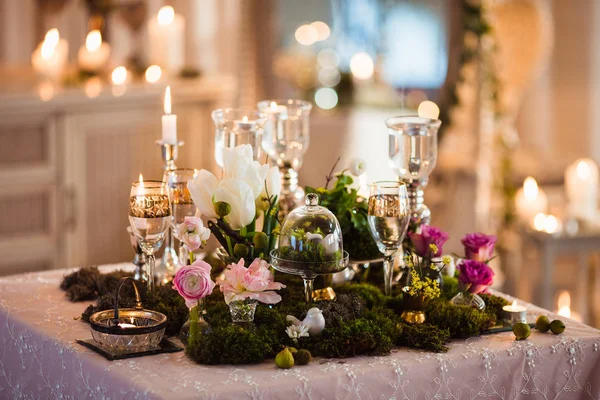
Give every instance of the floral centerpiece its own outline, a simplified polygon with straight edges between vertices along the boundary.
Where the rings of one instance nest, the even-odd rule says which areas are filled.
[[[401,283],[403,287],[405,303],[405,310],[401,317],[408,322],[422,323],[425,319],[424,308],[427,300],[439,297],[441,292],[441,272],[443,268],[451,263],[451,258],[447,256],[441,257],[443,250],[443,246],[448,239],[448,234],[435,226],[421,225],[416,232],[408,232],[411,247],[407,251],[404,259],[405,263],[405,269]]]
[[[240,259],[252,260],[258,258],[267,259],[270,251],[275,247],[275,233],[277,226],[278,199],[281,189],[281,180],[278,168],[254,161],[252,146],[245,144],[232,149],[228,148],[223,149],[223,177],[220,181],[210,172],[203,169],[197,174],[196,178],[188,183],[188,188],[195,203],[202,214],[210,219],[207,226],[226,252],[230,260],[238,261]],[[262,215],[262,229],[257,229],[257,220]]]
[[[481,310],[485,309],[485,303],[479,294],[487,291],[488,287],[493,284],[495,273],[488,264],[493,258],[494,247],[497,241],[497,237],[483,234],[484,233],[474,233],[465,235],[461,240],[465,251],[465,257],[458,263],[457,268],[459,273],[458,278],[460,291],[456,296],[451,299],[452,303],[458,305],[467,305],[475,307]]]
[[[251,322],[254,318],[254,313],[258,302],[266,304],[276,304],[280,302],[282,297],[274,291],[287,287],[280,283],[274,281],[274,275],[267,262],[257,257],[248,267],[243,266],[245,262],[242,258],[238,263],[228,265],[227,270],[224,272],[223,279],[218,282],[221,291],[224,295],[225,302],[229,305],[233,322]]]

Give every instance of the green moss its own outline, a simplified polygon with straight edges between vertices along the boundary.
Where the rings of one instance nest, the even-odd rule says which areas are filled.
[[[431,300],[426,308],[427,322],[441,329],[447,329],[453,338],[466,338],[477,335],[493,326],[496,322],[496,317],[487,313],[468,306],[459,306],[453,305],[442,299]]]
[[[479,296],[485,301],[486,307],[484,311],[488,314],[495,317],[497,321],[498,320],[502,319],[502,315],[503,311],[502,308],[510,303],[506,299],[496,296],[489,294],[480,294]]]
[[[428,323],[420,324],[412,324],[402,323],[398,325],[398,332],[395,344],[399,346],[422,349],[434,352],[445,352],[449,349],[446,345],[450,340],[450,333],[448,329],[442,329],[434,325]]]
[[[369,284],[346,284],[335,288],[336,294],[353,294],[357,295],[362,298],[365,302],[367,307],[371,308],[375,306],[379,306],[383,304],[385,300],[385,296],[383,294],[376,286]]]

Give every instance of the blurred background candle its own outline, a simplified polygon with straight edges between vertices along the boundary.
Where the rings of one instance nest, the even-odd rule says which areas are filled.
[[[569,203],[569,215],[584,219],[589,219],[595,216],[597,211],[598,179],[598,168],[594,161],[587,159],[578,159],[565,170],[565,187],[566,193]]]
[[[66,40],[60,38],[59,31],[54,28],[48,31],[45,36],[44,41],[37,46],[31,57],[32,68],[40,75],[46,78],[54,80],[58,79],[61,75],[68,56],[68,44]]]
[[[516,201],[516,207],[517,213],[523,221],[529,224],[533,222],[536,215],[542,213],[546,212],[548,205],[548,200],[546,195],[543,190],[538,187],[537,183],[533,177],[527,177],[524,182],[523,186],[517,193],[515,201]]]
[[[570,318],[579,322],[582,322],[582,316],[576,312],[572,311],[570,307],[571,305],[571,297],[569,291],[563,291],[559,293],[557,304],[558,308],[557,314],[564,317]]]
[[[177,144],[177,129],[176,125],[177,121],[177,116],[171,113],[171,95],[170,86],[167,86],[165,93],[164,104],[164,111],[165,115],[162,116],[162,138],[163,142],[173,145]]]
[[[184,18],[180,15],[175,13],[173,7],[169,6],[164,6],[159,11],[156,17],[151,19],[148,23],[148,27],[150,43],[149,49],[150,51],[150,63],[158,65],[167,73],[171,75],[176,75],[184,68],[184,31],[185,25]]]
[[[102,37],[99,30],[92,30],[87,34],[85,45],[80,48],[78,54],[78,62],[81,69],[90,72],[97,72],[105,66],[110,56],[110,46],[102,41]]]

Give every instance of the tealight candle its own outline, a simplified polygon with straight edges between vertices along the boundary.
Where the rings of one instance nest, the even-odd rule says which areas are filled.
[[[60,77],[68,56],[68,44],[66,40],[60,38],[59,32],[57,29],[53,28],[46,33],[44,41],[37,46],[36,50],[32,53],[31,60],[33,69],[39,74],[50,79],[56,79]]]
[[[126,323],[120,323],[117,325],[121,328],[135,328],[136,326],[137,325]]]
[[[254,121],[249,121],[247,116],[244,116],[241,121],[234,121],[237,128],[237,129],[242,130],[246,130],[246,131],[254,129],[255,125],[256,125]]]
[[[177,117],[175,114],[171,114],[171,95],[170,86],[167,86],[165,93],[164,104],[164,111],[165,115],[162,116],[162,138],[163,142],[168,144],[175,145],[177,144]]]
[[[279,105],[275,102],[271,102],[269,105],[269,113],[278,119],[287,119],[288,117],[288,109],[287,107],[283,105]]]
[[[538,187],[537,183],[533,177],[527,177],[524,182],[523,186],[517,193],[515,201],[516,203],[516,209],[518,214],[527,224],[531,224],[537,214],[545,213],[548,205],[548,200],[546,195],[542,189]]]
[[[418,109],[418,116],[422,118],[427,118],[436,120],[439,116],[440,110],[436,103],[427,100],[420,103]]]
[[[511,326],[518,322],[522,322],[526,323],[527,312],[527,308],[523,306],[517,304],[516,300],[510,305],[503,306],[505,321],[511,325]]]
[[[102,36],[100,30],[91,30],[86,37],[85,45],[80,48],[78,52],[78,62],[81,69],[92,72],[96,72],[104,67],[109,59],[110,51],[110,46],[106,43],[102,41]]]

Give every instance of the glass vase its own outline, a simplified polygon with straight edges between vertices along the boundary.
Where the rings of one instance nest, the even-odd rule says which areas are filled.
[[[415,296],[405,293],[403,297],[405,309],[403,313],[401,314],[401,318],[406,322],[416,324],[424,323],[426,318],[425,311],[425,298],[421,295]]]
[[[255,312],[258,301],[250,299],[244,300],[238,300],[229,302],[229,307],[232,320],[233,323],[250,323],[254,321]]]
[[[248,144],[252,147],[254,160],[264,162],[262,147],[263,134],[263,130],[266,120],[264,114],[253,110],[225,108],[212,111],[212,118],[215,125],[215,160],[220,168],[224,167],[223,154],[223,148],[234,148],[239,145]]]
[[[205,310],[205,303],[204,299],[200,299],[197,306],[193,307],[190,311],[190,315],[188,319],[181,328],[179,334],[180,341],[184,344],[191,344],[195,340],[197,340],[198,336],[208,331],[210,327],[208,323],[204,318]]]
[[[460,305],[473,307],[483,312],[486,306],[484,301],[481,297],[476,294],[474,294],[467,292],[460,292],[450,300],[450,304],[456,305]]]

